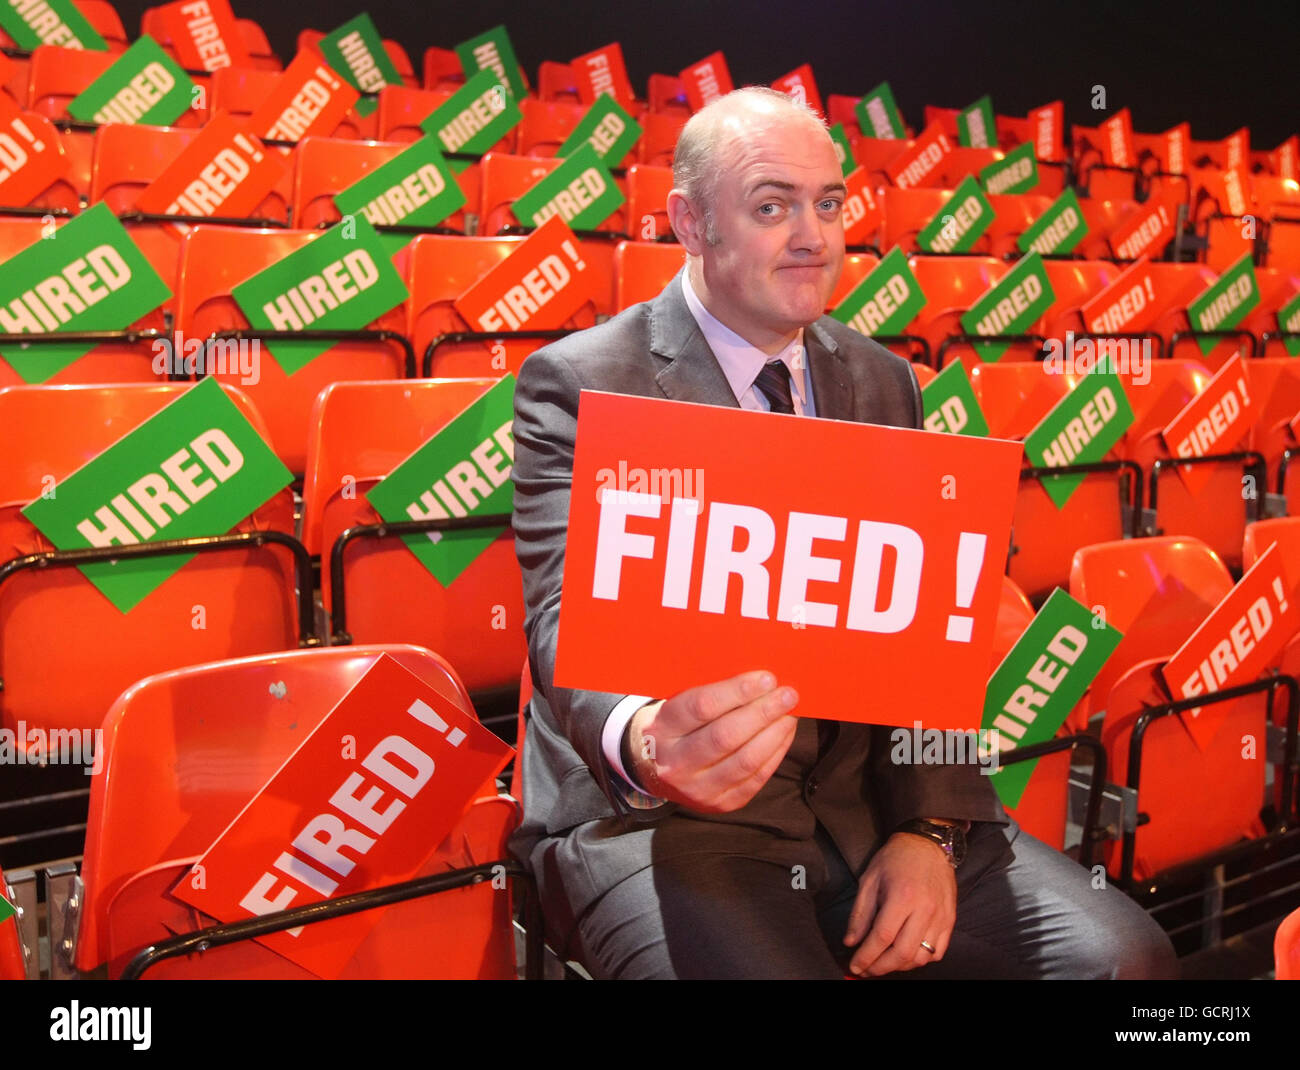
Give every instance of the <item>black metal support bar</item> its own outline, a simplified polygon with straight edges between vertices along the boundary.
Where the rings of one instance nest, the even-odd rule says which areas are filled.
[[[1089,789],[1082,832],[1079,863],[1088,869],[1092,866],[1093,847],[1103,836],[1099,828],[1100,812],[1107,772],[1107,761],[1105,748],[1100,739],[1086,733],[1077,733],[1064,737],[1057,738],[1000,753],[999,760],[1002,766],[1038,759],[1054,753],[1081,748],[1089,752],[1092,760],[1092,779]]]
[[[285,229],[289,224],[283,220],[259,217],[239,217],[196,215],[180,213],[175,214],[132,211],[117,216],[118,220],[124,224],[135,223],[213,224],[251,228],[274,228]]]
[[[581,241],[616,242],[631,240],[631,235],[623,232],[592,230],[574,230],[573,234]],[[532,234],[537,228],[520,224],[507,224],[498,231],[496,236],[515,236]]]
[[[37,206],[13,206],[5,205],[0,207],[0,215],[44,218],[46,216],[51,216],[57,218],[71,218],[73,214],[70,209],[62,208],[45,208]]]
[[[496,513],[441,520],[435,519],[389,522],[351,527],[340,533],[330,551],[331,611],[331,644],[346,645],[351,643],[353,638],[347,633],[344,555],[346,549],[353,541],[363,538],[379,539],[437,531],[458,531],[510,526],[514,515]]]
[[[1041,348],[1045,347],[1047,340],[1043,335],[1033,334],[984,335],[972,334],[953,334],[945,337],[939,346],[936,356],[936,367],[942,367],[943,358],[948,349],[957,345],[966,344],[974,347],[979,344],[1012,343],[1025,343],[1036,344]]]
[[[1129,478],[1129,498],[1133,516],[1134,529],[1129,532],[1130,536],[1137,537],[1137,515],[1140,511],[1143,491],[1144,474],[1140,466],[1132,460],[1115,460],[1084,463],[1061,466],[1027,467],[1021,469],[1020,480],[1037,479],[1054,476],[1116,472],[1126,473]]]
[[[488,332],[469,331],[451,332],[434,337],[425,350],[421,364],[421,377],[428,378],[432,377],[432,367],[435,351],[444,345],[478,341],[541,340],[552,341],[574,333],[573,329],[559,328],[561,329],[546,329]]]
[[[121,974],[121,980],[138,980],[150,968],[162,961],[302,926],[485,882],[502,873],[523,884],[527,936],[525,948],[525,975],[527,979],[541,980],[543,967],[541,923],[536,916],[536,892],[531,874],[513,859],[503,859],[403,882],[231,923],[217,925],[176,936],[141,949],[130,961]]]
[[[1282,818],[1284,825],[1291,819],[1297,764],[1297,723],[1300,718],[1300,684],[1291,676],[1278,674],[1208,694],[1180,700],[1142,710],[1138,715],[1131,730],[1127,767],[1126,785],[1139,797],[1143,745],[1147,728],[1157,719],[1188,710],[1230,701],[1255,693],[1272,692],[1279,686],[1288,690],[1288,709],[1282,783]],[[1120,884],[1127,889],[1132,887],[1137,831],[1125,828],[1122,843]]]
[[[154,329],[139,330],[126,329],[122,330],[78,331],[60,331],[37,333],[12,333],[0,334],[0,345],[19,345],[34,344],[38,345],[63,344],[73,342],[109,342],[118,341],[131,344],[163,338],[169,338],[167,332]]]
[[[404,358],[404,373],[406,378],[415,378],[416,364],[413,345],[403,334],[385,329],[369,330],[263,330],[252,328],[213,332],[204,342],[203,359],[206,368],[209,347],[215,341],[265,341],[288,340],[308,341],[313,340],[395,343],[401,348]]]
[[[1260,346],[1260,356],[1266,352],[1269,342],[1274,341],[1284,341],[1287,339],[1300,339],[1300,331],[1280,330],[1276,331],[1267,331],[1262,333],[1259,338]]]
[[[13,558],[0,565],[0,584],[21,571],[54,567],[76,567],[92,563],[197,553],[207,553],[250,546],[256,549],[268,543],[285,547],[293,554],[298,614],[299,647],[314,647],[321,644],[315,634],[311,560],[305,546],[290,534],[269,530],[167,540],[132,545],[46,551]]]
[[[1206,338],[1229,339],[1240,339],[1249,343],[1250,349],[1249,356],[1253,358],[1259,355],[1259,341],[1252,332],[1241,329],[1209,330],[1190,330],[1176,331],[1171,335],[1169,353],[1172,359],[1177,346],[1180,341]]]
[[[931,346],[923,336],[906,334],[897,334],[899,335],[871,336],[873,341],[886,346],[894,344],[907,345],[909,349],[918,351],[923,359],[919,362],[934,368]]]
[[[1162,471],[1184,465],[1243,463],[1243,471],[1254,476],[1257,493],[1254,498],[1247,498],[1246,512],[1248,522],[1259,518],[1262,496],[1266,489],[1266,463],[1262,453],[1252,450],[1245,450],[1226,453],[1187,457],[1158,458],[1153,462],[1149,490],[1148,507],[1153,511],[1157,509],[1158,499],[1157,489],[1159,476]]]

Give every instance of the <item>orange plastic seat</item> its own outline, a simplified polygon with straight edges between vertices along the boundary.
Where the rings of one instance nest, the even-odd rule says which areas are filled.
[[[885,170],[893,160],[912,147],[914,143],[911,139],[880,139],[872,137],[863,136],[849,139],[853,156],[858,165],[867,169],[869,182],[873,189],[883,185],[893,185]]]
[[[0,981],[10,981],[21,980],[26,977],[26,964],[18,929],[16,916],[11,916],[0,923]],[[6,886],[3,870],[0,870],[0,895],[6,895]]]
[[[1234,582],[1220,557],[1200,539],[1180,536],[1160,536],[1148,538],[1114,541],[1082,548],[1074,554],[1068,593],[1084,605],[1104,611],[1106,621],[1125,635],[1098,674],[1082,706],[1086,716],[1106,708],[1114,685],[1125,672],[1144,661],[1168,659],[1230,590]]]
[[[689,114],[676,111],[652,111],[645,113],[638,121],[644,130],[636,146],[637,159],[638,163],[655,166],[671,167],[676,144]]]
[[[236,25],[253,67],[265,70],[282,71],[283,63],[272,48],[264,30],[255,20],[244,18],[236,18]]]
[[[1052,198],[1036,193],[1021,194],[989,194],[988,198],[994,212],[994,220],[984,237],[988,240],[989,254],[1006,259],[1017,259],[1021,256],[1017,243],[1022,235],[1051,206]]]
[[[402,305],[398,305],[365,328],[391,332],[385,340],[341,341],[289,376],[274,359],[274,344],[262,345],[258,382],[244,384],[238,371],[216,375],[223,381],[242,385],[266,419],[272,447],[294,473],[304,472],[311,405],[319,391],[332,382],[347,379],[400,378],[409,371],[404,343]],[[217,332],[249,329],[249,322],[230,295],[233,287],[318,237],[320,232],[298,230],[238,229],[199,224],[190,229],[182,241],[176,307],[176,329],[188,338],[207,338]]]
[[[93,779],[83,870],[85,902],[76,950],[77,965],[86,971],[107,962],[114,978],[139,948],[212,922],[166,894],[317,724],[383,653],[389,655],[471,716],[474,711],[453,668],[438,655],[413,646],[376,646],[295,652],[199,665],[144,679],[121,695],[106,718],[104,771]],[[344,971],[345,977],[514,977],[514,956],[509,897],[485,883],[387,907]],[[505,840],[516,823],[516,803],[487,784],[464,819],[419,871],[420,876],[505,858]],[[311,977],[310,973],[257,943],[246,941],[159,963],[147,977]]]
[[[945,343],[949,337],[966,333],[960,322],[961,317],[1008,269],[1008,265],[991,257],[927,255],[918,254],[909,258],[909,264],[927,300],[905,332],[923,336],[929,345],[934,365],[938,368],[959,357],[969,370],[982,362],[970,346],[963,343]],[[1012,344],[1001,360],[1010,361],[1031,350],[1036,354],[1039,347]]]
[[[32,51],[29,72],[28,109],[49,118],[68,118],[67,104],[107,70],[117,57],[108,52],[62,48],[55,46],[41,45]]]
[[[418,124],[454,95],[451,91],[436,91],[404,87],[385,86],[378,94],[377,121],[377,136],[384,141],[411,142],[418,140],[426,135]]]
[[[303,554],[295,581],[294,540],[253,548],[241,546],[200,553],[130,611],[123,614],[75,568],[57,564],[16,569],[0,583],[0,663],[4,668],[4,688],[0,695],[0,721],[11,727],[21,720],[34,727],[95,728],[118,692],[142,676],[219,656],[233,656],[292,648],[313,638],[310,606],[295,599],[295,587],[311,583]],[[0,390],[0,446],[10,461],[0,473],[0,542],[7,562],[53,548],[19,511],[48,488],[47,478],[63,479],[181,394],[183,384],[114,386],[21,386]],[[292,535],[293,496],[286,488],[236,526],[235,532],[264,531]],[[248,398],[237,390],[227,391],[260,434],[265,427]],[[196,607],[203,607],[203,627],[194,627]]]
[[[324,229],[341,220],[341,214],[332,201],[334,196],[392,159],[408,146],[395,142],[356,141],[344,139],[307,137],[300,142],[296,151],[296,165],[293,183],[292,218],[295,227],[305,229]]]
[[[225,67],[217,70],[211,75],[209,93],[210,112],[215,115],[219,111],[225,111],[238,118],[248,118],[275,89],[282,74],[277,68],[259,67]],[[339,138],[357,138],[360,134],[354,114],[351,110],[328,136]]]
[[[1110,234],[1136,206],[1132,200],[1111,200],[1095,197],[1079,199],[1080,209],[1089,231],[1075,250],[1090,259],[1097,260],[1112,258],[1114,254],[1109,241]]]
[[[1044,267],[1053,291],[1054,301],[1042,317],[1038,329],[1045,337],[1063,339],[1067,330],[1078,336],[1088,331],[1082,315],[1083,306],[1113,281],[1119,270],[1115,266],[1102,261],[1072,260],[1049,260],[1044,260]]]
[[[530,228],[517,218],[512,209],[513,203],[563,162],[559,160],[534,158],[491,152],[482,157],[482,182],[479,212],[478,235],[489,236],[518,232]],[[595,228],[596,231],[621,234],[625,232],[626,209],[621,207]],[[614,182],[622,188],[626,180],[615,177]]]
[[[898,245],[908,255],[918,252],[917,237],[936,217],[942,215],[945,206],[954,193],[953,189],[911,188],[902,189],[887,185],[882,194],[883,223],[880,249],[887,252]],[[979,255],[988,253],[990,246],[988,234],[979,237],[965,255]]]
[[[1193,398],[1203,390],[1211,377],[1207,369],[1197,361],[1180,360],[1152,360],[1145,366],[1143,375],[1139,376],[1131,369],[1127,373],[1121,369],[1120,377],[1134,415],[1134,420],[1116,448],[1118,455],[1127,459],[1135,458],[1138,444],[1153,432],[1159,432],[1171,422]],[[1138,378],[1146,378],[1146,383],[1138,382]]]
[[[518,125],[516,152],[521,156],[547,158],[555,157],[560,147],[568,138],[581,120],[586,110],[581,104],[571,101],[548,101],[526,98],[518,103],[523,117]]]
[[[827,305],[828,312],[840,304],[858,284],[870,274],[879,264],[880,258],[871,253],[846,253],[844,260],[844,265],[839,279]]]
[[[1300,908],[1288,915],[1280,925],[1274,938],[1275,980],[1300,980]]]
[[[431,47],[424,52],[422,64],[422,87],[427,90],[448,90],[453,92],[466,81],[458,55],[453,50]]]
[[[633,239],[639,241],[653,241],[674,236],[666,212],[666,199],[673,186],[673,177],[671,168],[654,166],[637,163],[627,169],[627,200],[626,213],[628,230]]]
[[[511,340],[507,332],[500,338],[441,343],[431,358],[427,351],[430,344],[444,335],[470,331],[471,327],[456,310],[452,303],[513,251],[523,237],[467,238],[438,235],[421,235],[409,246],[408,286],[411,296],[408,302],[406,328],[424,377],[499,377],[508,371],[516,374],[526,356],[545,343],[535,339]],[[578,310],[568,323],[574,328],[594,325],[596,309],[591,303]],[[582,245],[583,256],[588,255],[588,244]]]
[[[616,302],[619,312],[639,302],[652,300],[685,264],[685,253],[681,247],[673,243],[637,242],[619,242],[615,252]]]
[[[653,73],[648,77],[647,90],[647,112],[673,114],[686,118],[690,116],[690,108],[686,98],[684,84],[681,78],[677,76]]]
[[[364,496],[375,484],[494,384],[495,378],[397,383],[338,383],[324,390],[315,408],[307,478],[304,487],[304,537],[322,559],[322,595],[327,611],[334,614],[333,641],[376,642],[408,642],[435,647],[453,663],[471,693],[513,688],[521,659],[526,656],[521,583],[511,530],[503,533],[450,586],[443,587],[398,538],[360,538],[340,550],[335,546],[342,531],[381,519]],[[346,601],[340,613],[329,562],[341,551]]]
[[[978,176],[981,170],[1002,159],[1005,154],[998,148],[980,148],[955,146],[952,151],[944,156],[938,166],[935,183],[939,188],[954,189],[968,176]]]
[[[80,210],[82,197],[89,185],[89,162],[77,151],[85,143],[80,141],[72,148],[68,148],[67,132],[61,133],[47,117],[31,112],[24,112],[23,120],[33,135],[45,144],[58,146],[69,166],[69,172],[64,176],[56,179],[46,188],[37,192],[20,205],[12,199],[0,202],[0,226],[10,216],[30,215],[29,209],[41,209],[57,216],[75,214]]]
[[[575,74],[570,64],[547,60],[539,64],[538,83],[538,99],[542,101],[557,101],[573,103],[579,101]]]

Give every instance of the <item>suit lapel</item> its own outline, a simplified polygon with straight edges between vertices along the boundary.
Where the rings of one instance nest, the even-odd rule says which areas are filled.
[[[815,410],[818,417],[843,420],[854,420],[854,395],[851,377],[844,365],[844,358],[836,342],[817,322],[805,329],[805,346],[810,369]]]
[[[651,304],[651,351],[669,362],[656,375],[657,383],[669,399],[739,408],[738,403],[724,374],[690,310],[681,287],[681,276],[679,272]]]

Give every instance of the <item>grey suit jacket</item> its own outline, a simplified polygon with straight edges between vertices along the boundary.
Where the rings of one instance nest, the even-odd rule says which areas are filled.
[[[646,811],[632,809],[610,780],[617,777],[602,755],[601,734],[605,719],[623,695],[556,688],[553,679],[579,392],[586,389],[737,407],[736,398],[686,303],[679,275],[651,302],[635,305],[608,321],[535,351],[522,365],[515,394],[514,528],[526,606],[526,630],[534,688],[523,751],[524,821],[511,846],[526,861],[539,843],[558,837],[574,837],[568,873],[549,873],[576,912],[610,886],[661,856],[669,842],[678,850],[695,850],[708,843],[761,851],[764,837],[809,839],[820,820],[855,873],[900,822],[922,816],[1002,822],[1007,820],[988,779],[974,766],[915,766],[890,763],[889,729],[844,723],[828,752],[818,757],[817,721],[803,718],[790,751],[768,784],[742,809],[726,815],[695,815],[669,805]],[[919,428],[922,414],[919,386],[908,362],[825,315],[804,332],[817,417]],[[912,713],[899,709],[897,723],[911,726]]]

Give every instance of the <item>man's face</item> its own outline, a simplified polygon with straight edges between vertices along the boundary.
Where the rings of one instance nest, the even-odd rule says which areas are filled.
[[[811,122],[791,117],[745,124],[743,134],[729,138],[714,202],[714,227],[719,243],[702,249],[702,265],[711,313],[756,345],[772,344],[821,317],[840,275],[844,258],[844,232],[841,214],[845,191],[841,169],[829,137]]]

